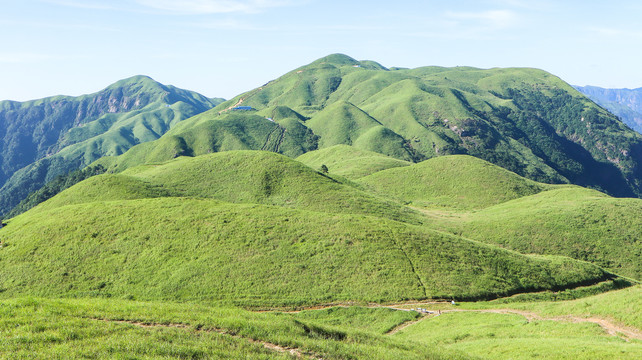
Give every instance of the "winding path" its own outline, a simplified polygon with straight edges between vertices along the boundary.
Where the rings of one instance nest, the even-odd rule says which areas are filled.
[[[642,340],[642,330],[633,327],[617,324],[610,320],[597,317],[582,317],[569,315],[550,317],[545,317],[533,312],[523,310],[504,308],[498,309],[481,309],[477,310],[471,309],[424,309],[427,311],[418,319],[402,323],[390,330],[387,334],[391,335],[400,331],[405,328],[423,320],[433,318],[442,314],[453,312],[476,312],[520,315],[525,317],[528,322],[535,321],[547,321],[570,322],[575,323],[588,322],[598,324],[607,334],[620,337],[627,341],[631,339]],[[359,306],[371,308],[378,308],[382,307],[405,311],[411,311],[408,307],[412,306],[421,307],[438,304],[448,304],[448,302],[440,301],[433,301],[431,302],[411,302],[391,304],[386,305],[376,304],[361,305],[355,304],[331,304],[286,311],[272,310],[267,311],[277,311],[287,313],[296,313],[306,310],[320,310],[335,307],[340,307]]]
[[[140,327],[149,328],[171,328],[192,329],[196,331],[214,332],[219,334],[233,337],[239,339],[243,339],[251,343],[261,345],[270,350],[282,353],[287,353],[298,358],[304,359],[323,360],[323,358],[313,353],[301,350],[300,348],[282,346],[274,343],[245,337],[225,329],[218,328],[200,329],[186,324],[174,323],[167,324],[151,323],[146,323],[137,321],[104,319],[98,318],[92,318],[92,320],[102,321],[106,322],[127,324]]]
[[[440,310],[441,314],[453,312],[474,312],[504,314],[520,315],[526,318],[527,322],[536,321],[553,321],[579,323],[584,322],[588,322],[598,324],[607,334],[620,337],[627,341],[631,339],[642,340],[642,332],[638,329],[631,327],[615,324],[609,320],[596,317],[579,317],[570,315],[551,317],[544,317],[536,313],[522,310],[512,309],[487,309],[479,310],[457,309],[452,309],[448,310]],[[436,314],[438,310],[429,310],[429,313],[414,321],[403,323],[389,331],[388,334],[393,334],[407,327],[425,319],[432,318],[440,315]]]
[[[609,320],[596,317],[581,317],[569,315],[564,316],[546,317],[534,312],[515,309],[501,308],[499,309],[446,309],[436,310],[424,309],[419,318],[402,323],[388,331],[386,335],[392,335],[412,325],[447,313],[464,312],[473,312],[518,315],[525,317],[528,322],[535,321],[553,321],[579,323],[588,322],[598,324],[608,335],[620,337],[628,342],[632,339],[642,340],[642,331],[636,328],[616,324]],[[319,360],[323,358],[317,354],[297,348],[284,346],[266,341],[249,338],[228,330],[219,328],[203,329],[196,328],[187,324],[173,323],[167,324],[147,323],[130,320],[117,320],[93,318],[93,320],[117,323],[124,323],[141,327],[155,327],[192,329],[198,331],[214,332],[224,335],[246,340],[251,343],[259,344],[268,349],[281,353],[286,353],[301,359],[312,359]],[[402,311],[410,311],[407,306],[422,306],[440,304],[447,304],[447,302],[409,302],[388,305],[374,304],[362,305],[369,308],[389,308]],[[355,304],[330,304],[322,306],[318,306],[288,311],[267,310],[271,312],[296,313],[306,310],[320,310],[338,306],[342,307],[359,306]]]

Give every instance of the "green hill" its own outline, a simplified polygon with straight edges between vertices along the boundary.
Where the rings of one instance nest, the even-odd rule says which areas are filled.
[[[619,326],[639,327],[639,287],[612,292],[641,280],[639,231],[642,200],[616,198],[576,185],[552,185],[537,181],[583,184],[619,195],[640,194],[642,138],[556,77],[535,69],[388,68],[334,53],[206,111],[189,113],[200,97],[138,77],[114,85],[107,99],[117,99],[118,90],[161,94],[131,116],[108,113],[65,131],[64,147],[20,173],[23,179],[74,163],[62,156],[78,146],[83,161],[94,161],[92,166],[56,179],[19,210],[54,196],[0,225],[0,357],[281,358],[293,357],[387,359],[544,356],[577,358],[624,357],[641,353],[636,331]],[[106,104],[131,110],[144,102],[128,95]],[[300,312],[253,312],[236,308],[255,309],[324,307]],[[530,310],[557,316],[548,320]],[[427,306],[430,311],[398,311]],[[196,115],[183,120],[178,113]]]
[[[63,192],[49,201],[42,204],[42,208],[50,208],[96,201],[166,197],[188,197],[217,199],[225,202],[262,204],[335,213],[368,214],[418,224],[421,220],[419,214],[396,203],[372,195],[323,175],[296,161],[271,152],[251,151],[228,151],[194,157],[181,157],[162,164],[131,168],[119,174],[109,174],[93,177]]]
[[[314,169],[320,169],[322,165],[326,165],[330,173],[342,176],[351,179],[357,179],[385,169],[397,167],[408,166],[413,163],[386,156],[375,152],[357,149],[352,146],[344,145],[336,145],[330,147],[305,153],[295,159]]]
[[[27,294],[39,296],[129,296],[149,300],[228,300],[243,304],[312,304],[343,301],[385,302],[430,298],[480,299],[540,290],[555,290],[603,281],[611,276],[595,265],[561,257],[529,256],[411,224],[421,224],[419,215],[399,205],[338,182],[284,156],[268,152],[246,151],[229,151],[194,157],[181,157],[164,163],[133,167],[121,173],[98,175],[81,182],[12,220],[0,232],[0,286],[2,296],[11,297]]]
[[[422,207],[443,207],[468,210],[483,208],[510,200],[535,194],[553,187],[549,185],[535,182],[480,159],[464,155],[454,155],[434,158],[410,166],[393,168],[377,172],[356,181],[365,185],[384,196],[398,199],[403,202]]]
[[[37,207],[13,219],[0,233],[0,287],[4,298],[25,295],[53,297],[87,296],[120,297],[153,300],[229,300],[239,304],[289,305],[349,301],[399,301],[409,299],[440,298],[474,299],[500,296],[518,292],[557,289],[601,281],[608,276],[599,268],[588,263],[557,257],[528,256],[418,227],[374,217],[332,214],[253,204],[230,204],[208,199],[166,198],[97,202],[46,209]]]
[[[224,114],[213,120],[203,121],[197,116],[171,130],[159,140],[139,145],[119,157],[105,157],[96,162],[113,170],[121,171],[130,167],[152,162],[162,162],[181,156],[195,156],[214,152],[234,150],[267,150],[295,157],[305,152],[316,149],[316,137],[311,131],[303,126],[298,120],[292,121],[289,117],[281,122],[271,121],[262,116],[251,113],[246,114],[234,112]]]
[[[337,101],[323,109],[310,120],[304,124],[320,137],[319,147],[324,148],[340,144],[345,144],[372,151],[376,150],[383,154],[406,160],[413,160],[404,143],[404,139],[395,133],[383,127],[380,123],[363,111],[352,104],[342,101]]]
[[[638,280],[642,279],[642,246],[640,242],[639,230],[642,226],[642,200],[613,198],[592,190],[575,187],[567,187],[547,191],[510,201],[469,214],[456,222],[448,221],[445,227],[456,233],[469,238],[500,245],[524,253],[553,254],[566,256],[591,262],[616,273],[634,278]]]
[[[7,212],[30,193],[56,177],[84,167],[104,155],[120,155],[137,144],[155,140],[181,121],[211,108],[223,99],[209,99],[197,93],[161,84],[145,76],[136,76],[115,83],[97,93],[76,97],[60,96],[25,102],[1,101],[0,106],[0,214]]]
[[[139,145],[144,150],[132,150],[125,160],[114,160],[107,165],[122,164],[118,169],[153,161],[168,160],[177,155],[196,155],[214,151],[247,149],[272,151],[294,157],[310,151],[343,144],[405,160],[420,161],[442,155],[465,154],[480,158],[535,181],[550,183],[571,183],[594,188],[618,196],[637,196],[642,194],[642,137],[560,79],[541,70],[516,68],[483,70],[467,67],[448,68],[430,67],[391,70],[366,61],[361,62],[341,54],[333,54],[296,69],[258,88],[251,90],[177,125],[159,143]],[[252,110],[235,110],[239,105]]]

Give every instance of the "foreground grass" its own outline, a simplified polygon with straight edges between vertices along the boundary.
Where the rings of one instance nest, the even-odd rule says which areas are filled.
[[[587,315],[585,304],[590,304],[590,317],[600,313],[604,318],[615,318],[628,312],[639,330],[640,294],[642,287],[638,286],[574,301],[502,304],[491,302],[434,305],[445,310],[464,310],[421,318],[416,312],[377,307],[338,307],[297,312],[252,312],[221,303],[211,304],[130,301],[111,299],[65,299],[15,298],[0,301],[0,358],[25,358],[52,359],[56,358],[201,359],[285,359],[297,354],[306,358],[341,359],[461,359],[465,358],[498,359],[549,358],[562,359],[630,359],[642,356],[642,341],[634,340],[626,341],[616,336],[610,336],[596,324],[588,322],[579,323],[567,321],[565,317]],[[558,320],[529,319],[517,314],[478,312],[478,310],[523,309],[541,314],[564,315]],[[391,330],[409,323],[398,332],[389,334]]]
[[[367,324],[373,320],[395,322],[401,321],[413,316],[406,312],[392,311],[385,313],[357,307],[346,313],[320,312],[310,318],[299,314],[269,313],[255,313],[236,308],[187,304],[157,303],[97,299],[87,300],[56,300],[24,298],[0,301],[0,358],[34,358],[42,359],[67,358],[190,359],[282,359],[293,357],[265,347],[264,343],[290,348],[314,358],[335,359],[455,359],[464,357],[450,351],[445,352],[380,335]],[[345,326],[327,326],[324,322],[336,322]]]
[[[426,319],[402,330],[393,336],[426,345],[460,351],[470,355],[490,359],[523,359],[534,358],[567,359],[630,359],[642,356],[642,342],[634,340],[630,342],[606,334],[599,325],[592,323],[576,323],[541,320],[528,321],[522,315],[469,312],[451,312],[432,318]]]
[[[501,301],[493,301],[485,303],[469,303],[461,306],[471,309],[503,308],[534,311],[544,316],[552,316],[571,315],[584,318],[593,317],[612,319],[617,323],[636,328],[642,330],[642,284],[628,288],[604,293],[584,298],[569,301],[547,302],[505,303]]]
[[[427,305],[429,308],[442,311],[442,315],[432,318],[427,318],[400,331],[393,336],[441,348],[461,351],[469,355],[493,359],[550,358],[561,359],[632,359],[642,357],[642,341],[631,339],[617,332],[617,328],[642,329],[642,285],[568,301],[551,301],[507,303],[503,301],[497,301],[470,303]],[[603,319],[614,325],[613,329],[619,336],[611,336],[595,322],[576,320],[577,319]],[[534,315],[530,316],[509,313],[512,310]],[[501,311],[507,313],[488,313],[483,311]]]

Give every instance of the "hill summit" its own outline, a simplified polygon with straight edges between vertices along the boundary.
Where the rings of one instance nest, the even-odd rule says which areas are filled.
[[[164,161],[180,155],[194,156],[215,151],[251,149],[273,151],[295,158],[307,152],[343,144],[365,151],[372,151],[404,161],[418,162],[438,156],[457,154],[470,155],[500,166],[532,180],[548,183],[570,183],[594,188],[618,196],[640,196],[642,192],[642,137],[566,83],[545,71],[525,68],[492,69],[428,67],[412,69],[386,68],[372,61],[359,61],[343,54],[333,54],[293,70],[262,86],[242,94],[179,124],[158,141],[139,145],[120,157],[101,160],[105,166],[118,170],[151,161]]]
[[[220,103],[223,99],[211,99],[194,92],[159,83],[147,76],[140,75],[121,80],[96,93],[76,97],[66,96],[57,96],[26,102],[0,101],[0,183],[0,214],[5,213],[32,192],[56,177],[84,167],[104,155],[120,155],[137,144],[158,139],[171,128],[181,121],[211,108]]]

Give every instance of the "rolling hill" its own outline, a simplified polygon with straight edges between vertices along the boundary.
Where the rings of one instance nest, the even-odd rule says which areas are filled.
[[[382,155],[376,152],[356,149],[355,147],[347,145],[336,145],[322,149],[308,152],[296,158],[296,160],[314,169],[320,169],[322,165],[326,165],[330,173],[352,179],[357,179],[385,169],[397,167],[408,166],[413,163]]]
[[[639,196],[642,192],[642,137],[559,78],[540,70],[518,68],[485,70],[466,67],[449,68],[427,67],[412,69],[388,69],[371,62],[361,62],[340,54],[333,54],[292,71],[260,87],[240,95],[177,125],[158,141],[139,145],[121,157],[101,160],[103,165],[115,171],[152,161],[164,161],[180,155],[192,156],[224,150],[268,150],[294,157],[316,150],[343,144],[406,161],[418,162],[441,155],[465,154],[480,158],[533,180],[548,183],[570,183],[594,188],[616,196]]]
[[[642,137],[555,76],[536,69],[491,69],[426,67],[414,69],[385,68],[379,64],[335,53],[292,71],[264,85],[202,112],[166,113],[213,101],[181,92],[194,102],[165,93],[134,113],[103,114],[85,124],[65,130],[64,145],[49,157],[66,164],[65,154],[88,141],[96,153],[78,152],[91,166],[50,183],[0,229],[0,356],[186,358],[365,358],[369,359],[430,358],[515,358],[533,355],[574,358],[635,357],[640,354],[640,305],[642,200],[606,195],[641,195]],[[155,90],[152,79],[138,77],[121,82],[116,88]],[[43,158],[24,174],[45,174],[53,168]],[[145,137],[155,118],[168,120],[156,136]]]
[[[466,155],[453,155],[433,158],[407,167],[397,167],[380,171],[359,179],[357,182],[367,186],[377,193],[415,206],[426,207],[441,207],[465,210],[479,209],[550,189],[555,186],[535,182],[480,159]]]
[[[239,304],[290,305],[346,301],[384,302],[434,298],[481,299],[539,290],[556,290],[604,281],[612,276],[595,265],[562,257],[526,255],[412,224],[417,219],[412,211],[333,180],[284,156],[266,152],[234,151],[189,158],[179,158],[164,164],[130,168],[122,173],[99,175],[79,183],[12,220],[0,232],[0,287],[3,298],[25,295],[64,297],[72,296],[131,297],[147,300],[228,300]]]
[[[639,280],[642,280],[642,245],[640,241],[639,230],[642,225],[642,200],[612,198],[596,191],[578,187],[562,187],[515,199],[462,216],[457,222],[449,221],[444,222],[444,228],[454,233],[473,239],[495,244],[524,253],[552,254],[561,255],[592,262],[610,271]]]
[[[145,76],[136,76],[115,83],[96,93],[77,97],[59,96],[26,102],[0,101],[0,215],[7,212],[30,193],[56,177],[84,167],[104,155],[120,155],[136,144],[157,139],[179,122],[219,104],[223,99],[210,99],[193,92],[161,84]]]
[[[338,213],[373,215],[385,218],[417,224],[421,222],[420,214],[396,203],[360,190],[319,173],[296,161],[272,152],[246,150],[222,152],[194,157],[181,157],[164,163],[131,168],[121,173],[95,176],[62,193],[39,207],[50,208],[96,201],[166,197],[189,197],[213,199],[233,203],[275,205],[290,208]]]

